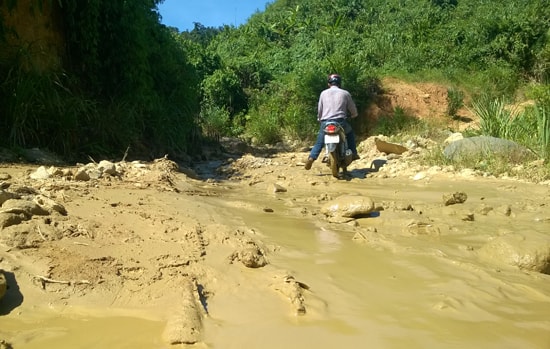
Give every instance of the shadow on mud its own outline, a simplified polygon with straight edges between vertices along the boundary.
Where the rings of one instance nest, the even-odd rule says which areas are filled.
[[[22,304],[24,298],[21,292],[16,280],[15,275],[11,272],[4,271],[4,274],[8,288],[5,295],[0,301],[0,315],[7,315]]]
[[[381,167],[385,165],[388,161],[381,159],[376,159],[371,162],[371,163],[370,167],[366,168],[357,168],[350,171],[348,171],[347,175],[342,179],[348,180],[348,181],[355,178],[364,179],[367,175],[371,173],[378,172]]]

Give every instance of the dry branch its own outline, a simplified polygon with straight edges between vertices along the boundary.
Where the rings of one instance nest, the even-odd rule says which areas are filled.
[[[91,282],[87,280],[79,280],[73,281],[57,280],[53,279],[43,276],[38,275],[34,277],[34,279],[40,281],[41,284],[43,289],[45,289],[46,284],[49,283],[63,284],[70,285],[80,285],[82,284],[91,285]]]

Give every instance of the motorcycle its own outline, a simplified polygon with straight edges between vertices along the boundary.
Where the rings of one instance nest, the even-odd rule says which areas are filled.
[[[353,156],[351,151],[347,145],[346,134],[343,127],[340,123],[334,121],[332,122],[327,122],[324,128],[324,139],[327,163],[334,177],[339,178],[339,170],[342,169],[342,174],[347,175],[347,166],[349,166],[353,160]]]

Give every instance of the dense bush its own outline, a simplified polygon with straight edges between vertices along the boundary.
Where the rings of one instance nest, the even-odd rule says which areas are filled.
[[[492,98],[511,97],[520,86],[531,81],[542,82],[550,70],[548,54],[550,11],[544,0],[527,1],[515,0],[506,2],[465,0],[459,1],[373,0],[310,0],[306,1],[281,0],[270,3],[265,12],[254,14],[246,24],[238,28],[226,28],[210,40],[203,50],[216,53],[220,60],[220,69],[231,68],[241,79],[241,88],[248,96],[249,125],[272,120],[277,131],[284,125],[293,127],[295,136],[301,138],[311,137],[315,132],[314,110],[318,93],[326,86],[324,79],[329,73],[337,72],[344,76],[345,88],[351,92],[361,110],[367,106],[373,91],[371,82],[382,76],[430,76],[467,90],[471,95],[489,94]],[[462,105],[464,96],[457,87],[450,90],[448,114],[454,114]],[[257,111],[269,113],[273,116],[258,121]],[[252,61],[257,75],[251,74]]]
[[[197,124],[196,119],[199,112],[198,75],[187,59],[186,53],[178,43],[169,29],[160,24],[156,6],[159,1],[147,0],[126,1],[118,0],[93,0],[87,1],[62,0],[50,3],[62,17],[67,49],[63,67],[59,71],[43,72],[28,67],[18,55],[1,62],[0,97],[0,111],[2,115],[0,138],[1,145],[27,147],[45,147],[68,156],[107,155],[120,155],[131,145],[131,154],[153,156],[169,153],[177,156],[196,147]],[[26,8],[17,8],[17,0],[0,6],[10,6],[24,15]],[[3,30],[4,35],[18,35],[10,30]]]

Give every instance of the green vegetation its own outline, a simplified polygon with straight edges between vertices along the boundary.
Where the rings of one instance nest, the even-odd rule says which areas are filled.
[[[193,30],[181,33],[160,24],[156,7],[161,0],[124,0],[55,1],[37,0],[30,3],[48,4],[58,10],[66,42],[62,68],[44,73],[30,68],[22,46],[11,56],[0,55],[0,146],[42,147],[71,156],[122,154],[128,146],[138,155],[156,156],[168,153],[175,157],[184,153],[200,152],[201,140],[215,140],[225,136],[240,136],[260,144],[292,139],[311,141],[317,131],[316,110],[318,95],[324,87],[327,74],[337,72],[344,76],[344,87],[351,92],[362,112],[382,89],[380,81],[387,76],[410,80],[431,80],[448,86],[448,116],[454,118],[468,95],[474,101],[471,107],[483,120],[482,133],[509,138],[527,146],[548,160],[549,146],[550,8],[545,0],[420,0],[276,0],[240,27],[207,28],[197,23]],[[399,132],[406,126],[424,127],[398,109],[390,119],[371,126],[364,120],[353,121],[358,135]],[[521,94],[535,100],[534,106],[515,111],[507,108]],[[8,47],[14,32],[0,20],[0,46]],[[4,11],[17,10],[17,0],[0,3]]]
[[[458,110],[464,106],[464,92],[459,89],[454,87],[450,87],[447,91],[447,104],[448,102],[447,111],[447,115],[455,119],[457,114]]]
[[[58,1],[32,1],[31,6],[38,3],[54,7],[62,17],[67,50],[63,66],[53,71],[42,72],[36,63],[41,57],[29,57],[23,47],[13,47],[17,34],[14,29],[6,28],[0,46],[16,54],[2,56],[0,60],[0,145],[14,147],[40,147],[49,149],[71,158],[84,158],[88,155],[114,156],[121,157],[129,146],[133,153],[148,156],[156,156],[167,153],[181,154],[192,149],[197,143],[198,126],[196,118],[200,99],[196,87],[199,82],[196,72],[186,58],[186,52],[174,38],[174,33],[160,24],[158,15],[155,11],[158,1],[153,1],[62,0]],[[2,11],[17,11],[24,13],[29,10],[16,1],[0,2]],[[34,7],[34,15],[38,15],[38,10]]]
[[[420,125],[420,121],[413,116],[408,114],[401,108],[397,106],[394,111],[393,115],[386,117],[382,118],[377,122],[376,126],[373,131],[374,135],[382,134],[383,135],[397,135],[403,132],[412,133],[416,126]]]

